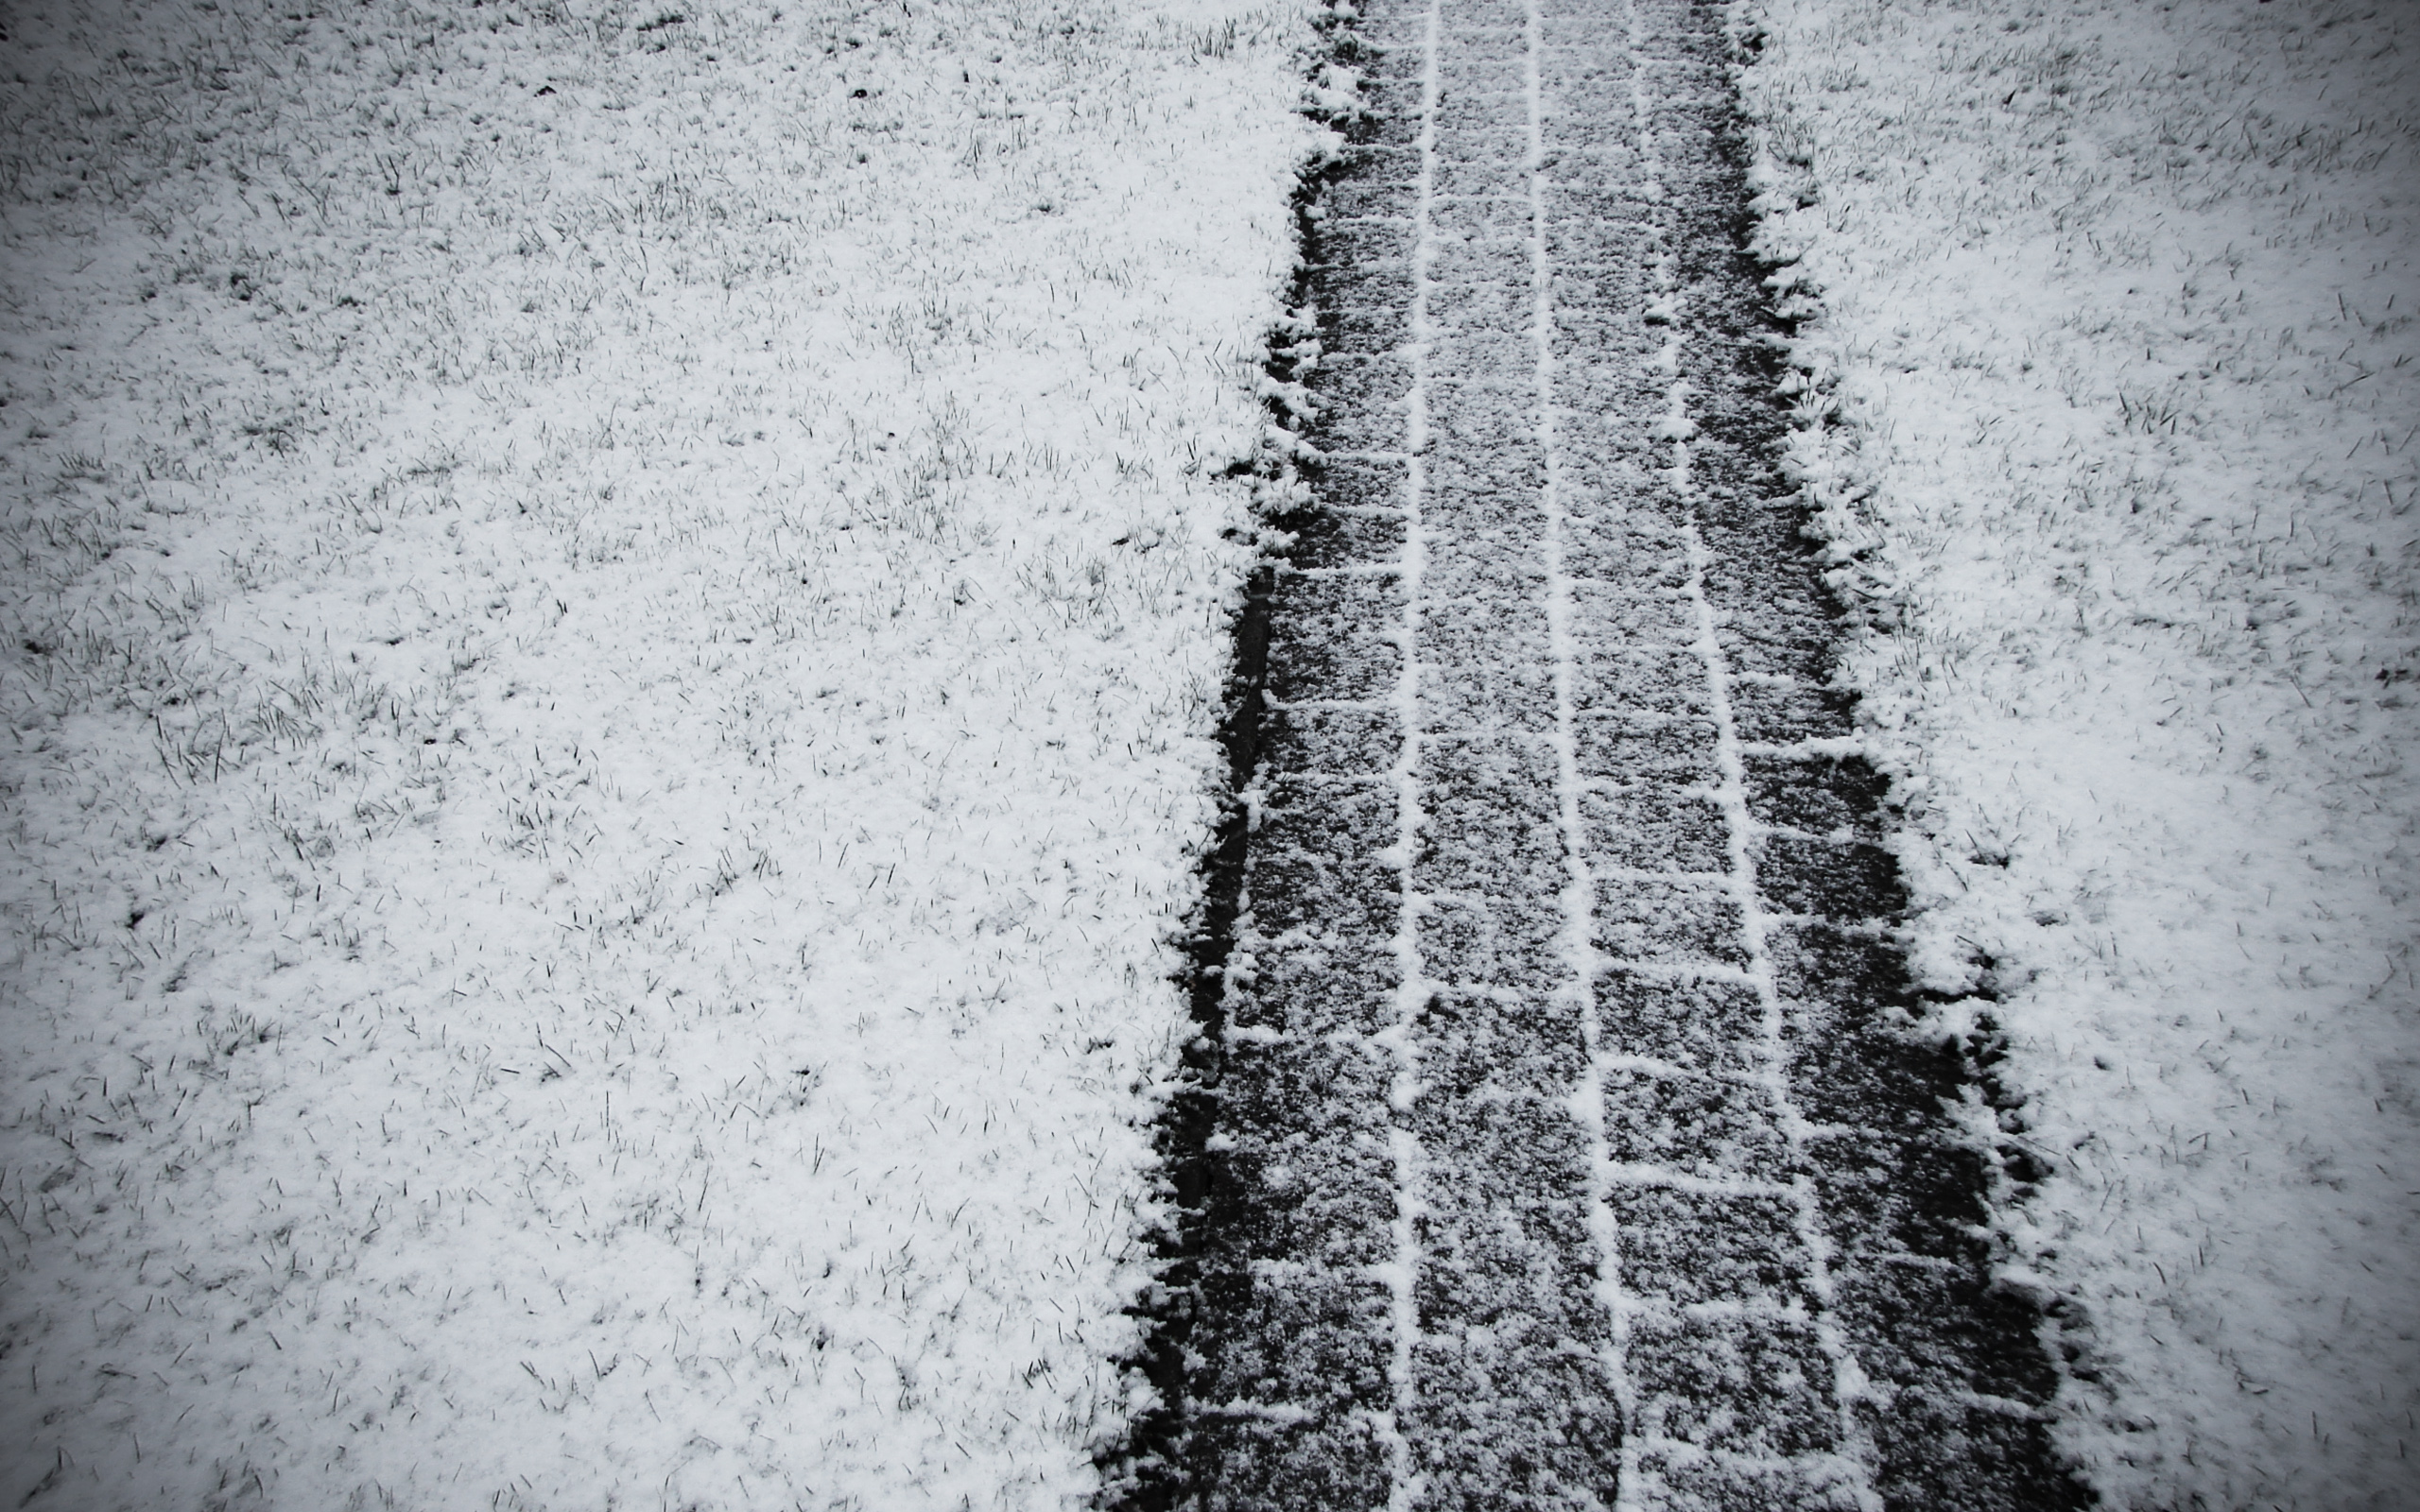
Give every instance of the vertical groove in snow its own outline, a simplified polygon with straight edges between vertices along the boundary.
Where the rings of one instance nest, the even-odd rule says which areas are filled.
[[[1413,886],[1424,811],[1418,778],[1422,741],[1418,667],[1422,576],[1426,548],[1423,534],[1431,329],[1428,296],[1434,247],[1430,210],[1434,192],[1442,0],[1428,0],[1424,18],[1409,356],[1411,380],[1407,401],[1407,536],[1402,559],[1401,671],[1393,697],[1402,736],[1392,775],[1396,795],[1394,849],[1402,881],[1392,950],[1399,974],[1394,1022],[1386,1032],[1395,1060],[1389,1090],[1395,1204],[1391,1285],[1392,1349],[1388,1369],[1392,1401],[1381,1432],[1390,1458],[1390,1512],[1409,1512],[1421,1496],[1405,1427],[1414,1383],[1414,1349],[1419,1332],[1418,1300],[1421,1150],[1409,1118],[1420,1089],[1415,1031],[1428,994],[1418,936],[1420,899]]]
[[[1712,560],[1697,521],[1698,504],[1690,468],[1689,383],[1682,374],[1680,294],[1672,266],[1673,248],[1664,245],[1653,262],[1654,298],[1667,313],[1668,335],[1661,361],[1668,375],[1665,432],[1672,438],[1668,481],[1685,511],[1688,571],[1685,593],[1695,615],[1695,651],[1703,661],[1716,738],[1717,784],[1713,797],[1725,820],[1728,888],[1738,910],[1748,972],[1761,1010],[1761,1074],[1787,1147],[1797,1237],[1806,1259],[1807,1290],[1817,1306],[1812,1328],[1831,1373],[1840,1434],[1840,1483],[1867,1512],[1881,1512],[1883,1502],[1873,1486],[1874,1449],[1858,1409],[1870,1395],[1866,1378],[1835,1318],[1829,1240],[1822,1223],[1808,1144],[1809,1125],[1790,1092],[1786,1017],[1770,948],[1771,919],[1758,885],[1740,743],[1730,694],[1731,676],[1704,580]],[[1627,0],[1633,44],[1633,95],[1640,130],[1642,165],[1651,199],[1662,198],[1652,123],[1656,104],[1641,64],[1644,40],[1635,0]]]
[[[1636,1481],[1636,1399],[1627,1364],[1629,1312],[1622,1288],[1618,1233],[1609,1195],[1610,1149],[1605,1124],[1602,1033],[1596,1004],[1595,884],[1589,862],[1578,749],[1575,687],[1578,658],[1572,588],[1565,557],[1567,525],[1555,418],[1554,300],[1550,254],[1542,68],[1544,43],[1543,0],[1529,0],[1526,12],[1527,166],[1530,216],[1537,431],[1544,465],[1543,484],[1545,596],[1552,660],[1557,816],[1568,875],[1562,895],[1566,977],[1561,992],[1578,1022],[1586,1064],[1569,1105],[1584,1134],[1589,1232],[1596,1262],[1595,1297],[1608,1314],[1610,1339],[1602,1364],[1621,1418],[1616,1496]]]
[[[1789,1150],[1797,1236],[1806,1258],[1808,1290],[1820,1307],[1811,1322],[1830,1369],[1841,1436],[1841,1482],[1867,1512],[1881,1512],[1884,1503],[1873,1486],[1874,1447],[1858,1410],[1871,1396],[1868,1381],[1833,1314],[1835,1298],[1829,1262],[1831,1245],[1822,1223],[1808,1144],[1811,1125],[1796,1104],[1789,1088],[1786,1016],[1768,944],[1772,919],[1761,897],[1752,846],[1754,823],[1748,811],[1744,765],[1730,695],[1731,678],[1703,581],[1712,558],[1693,519],[1686,527],[1689,572],[1685,591],[1696,615],[1696,651],[1703,661],[1717,738],[1718,784],[1714,796],[1726,820],[1730,890],[1740,911],[1742,942],[1749,960],[1747,970],[1762,1011],[1762,1075]],[[1675,487],[1687,500],[1687,438],[1673,439]],[[1675,377],[1672,414],[1683,415],[1685,383]]]
[[[1616,1381],[1624,1418],[1615,1506],[1617,1512],[1636,1512],[1642,1478],[1636,1391],[1629,1377],[1630,1315],[1620,1290],[1620,1234],[1612,1206],[1609,1175],[1599,1177],[1593,1197],[1599,1216],[1595,1221],[1610,1278],[1599,1281],[1613,1316]],[[1623,0],[1621,21],[1627,38],[1633,127],[1637,146],[1639,178],[1636,192],[1642,200],[1654,205],[1662,195],[1653,134],[1652,104],[1647,89],[1645,29],[1636,0]],[[1679,376],[1675,341],[1668,338],[1662,355],[1672,375],[1668,396],[1677,401],[1685,385]],[[1592,1055],[1591,1075],[1598,1085],[1594,1117],[1600,1129],[1604,1121],[1602,1066]],[[1656,266],[1663,282],[1668,283],[1668,249],[1659,249]],[[1656,240],[1663,240],[1664,228],[1656,227]]]

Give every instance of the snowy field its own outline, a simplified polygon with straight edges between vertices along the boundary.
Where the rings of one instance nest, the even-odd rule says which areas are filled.
[[[2113,1503],[2132,1507],[2351,1509],[2420,1506],[2408,1450],[2420,1442],[2420,990],[2415,990],[2414,700],[2420,700],[2420,490],[2415,73],[2420,12],[2392,4],[2055,0],[2032,6],[1752,0],[1742,20],[1764,44],[1745,81],[1767,147],[1764,238],[1805,293],[1803,475],[1825,506],[1843,580],[1869,598],[1874,628],[1854,666],[1876,733],[1895,752],[1910,827],[1902,852],[1927,909],[1913,936],[1932,987],[1952,996],[1944,1028],[1982,1008],[2008,1032],[2004,1078],[2048,1178],[2004,1216],[2016,1267],[2073,1300],[2061,1341],[2074,1358],[2064,1436]]]
[[[0,1497],[25,1507],[1058,1507],[1085,1497],[1136,1388],[1119,1372],[1151,1213],[1148,1121],[1185,1020],[1176,989],[1248,497],[1224,470],[1263,444],[1253,383],[1292,257],[1287,198],[1303,153],[1301,8],[1224,0],[892,0],[874,5],[93,3],[0,13],[0,793],[9,848],[0,890]],[[2013,1276],[2064,1298],[2065,1440],[2120,1507],[2396,1508],[2420,1425],[2420,1052],[2411,750],[2420,659],[2413,12],[2389,4],[1741,0],[1770,249],[1806,295],[1799,464],[1870,624],[1853,669],[1900,780],[1918,953],[1951,1031],[1990,1014],[2041,1180],[2002,1194]]]
[[[1093,1443],[1123,1423],[1152,1092],[1184,1023],[1173,935],[1192,901],[1246,486],[1219,474],[1259,444],[1258,358],[1288,274],[1303,23],[1293,6],[1040,0],[757,5],[197,3],[10,8],[0,104],[0,555],[8,934],[0,1006],[0,1500],[26,1507],[1056,1506],[1089,1490]]]

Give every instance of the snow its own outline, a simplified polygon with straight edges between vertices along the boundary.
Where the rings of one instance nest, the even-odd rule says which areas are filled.
[[[2415,202],[2411,12],[2360,5],[1899,4],[1879,0],[1748,0],[1742,30],[1763,42],[1743,80],[1760,137],[1761,236],[1797,315],[1798,473],[1824,513],[1841,586],[1866,604],[1869,628],[1849,671],[1910,823],[1900,851],[1922,905],[1910,938],[1954,1033],[1987,1013],[2007,1036],[1998,1077],[2022,1103],[2011,1129],[2048,1170],[1999,1206],[2011,1280],[2066,1299],[2063,1442],[2117,1506],[2414,1506],[2406,1459],[2420,1405],[2419,994],[2413,975],[2415,577]]]
[[[1282,521],[1295,542],[1270,577],[1266,670],[1246,663],[1238,760],[1251,773],[1231,950],[1208,949],[1219,983],[1184,1130],[1201,1155],[1179,1267],[1182,1401],[1160,1439],[1173,1495],[1240,1506],[2072,1505],[2035,1411],[2055,1383],[2025,1306],[1985,1295],[1980,1157],[1966,1116],[1931,1096],[1958,1082],[1954,1057],[1907,1044],[1895,964],[1877,934],[1899,891],[1862,837],[1878,790],[1823,678],[1834,624],[1777,466],[1753,270],[1727,251],[1744,190],[1713,134],[1730,116],[1722,13],[1677,0],[1544,6],[1374,6],[1349,47],[1375,118],[1306,214],[1317,368],[1293,349],[1282,370],[1312,402],[1306,438],[1327,460]]]
[[[1404,537],[1399,560],[1402,605],[1396,631],[1400,666],[1387,697],[1400,737],[1385,778],[1394,796],[1393,840],[1382,862],[1406,877],[1420,851],[1425,819],[1421,766],[1421,595],[1427,558],[1427,532],[1422,506],[1429,493],[1431,354],[1440,324],[1433,316],[1434,269],[1440,251],[1434,224],[1439,150],[1437,118],[1443,0],[1429,0],[1418,14],[1417,170],[1411,189],[1411,285],[1407,318],[1409,387],[1405,395]],[[1409,1115],[1423,1091],[1416,1027],[1435,988],[1425,968],[1420,916],[1407,886],[1400,889],[1387,949],[1395,975],[1391,1020],[1374,1038],[1391,1062],[1386,1087],[1392,1207],[1384,1276],[1389,1291],[1388,1402],[1374,1433],[1387,1456],[1387,1512],[1409,1512],[1420,1490],[1415,1447],[1402,1407],[1417,1389],[1417,1343],[1423,1331],[1418,1290],[1422,1255],[1424,1151]]]
[[[1545,457],[1541,492],[1544,529],[1541,546],[1554,710],[1552,738],[1556,821],[1568,876],[1559,901],[1564,919],[1560,947],[1568,979],[1555,1005],[1576,1023],[1586,1065],[1568,1101],[1568,1114],[1581,1132],[1587,1178],[1584,1191],[1591,1250],[1598,1257],[1618,1256],[1620,1242],[1610,1196],[1624,1174],[1615,1169],[1607,1125],[1605,1086],[1610,1066],[1594,983],[1601,970],[1592,927],[1595,884],[1588,859],[1589,833],[1576,732],[1575,687],[1585,655],[1573,626],[1578,585],[1571,571],[1565,457],[1557,434],[1552,251],[1547,185],[1547,109],[1539,59],[1544,30],[1540,7],[1532,0],[1525,16],[1528,198],[1538,444]],[[1639,1391],[1628,1362],[1634,1320],[1618,1265],[1599,1260],[1592,1290],[1610,1325],[1603,1366],[1608,1391],[1625,1422],[1638,1421]],[[1640,146],[1639,193],[1651,198],[1661,190],[1642,56],[1643,21],[1633,5],[1619,16],[1631,77],[1632,133]],[[1635,1435],[1625,1435],[1619,1452],[1616,1490],[1637,1485],[1641,1459]],[[1674,442],[1676,458],[1685,455],[1685,441]],[[1673,398],[1683,387],[1674,374]]]
[[[1176,990],[1246,512],[1225,464],[1264,445],[1257,366],[1290,269],[1300,8],[1214,0],[642,8],[593,0],[304,8],[105,3],[10,14],[0,254],[0,696],[9,861],[0,870],[0,1493],[35,1506],[1065,1505],[1143,1389],[1120,1369],[1154,1208],[1146,1124],[1188,1023]],[[2410,15],[2343,4],[1743,0],[1767,247],[1799,314],[1796,466],[1868,626],[1848,675],[1896,779],[1917,952],[1950,1035],[1998,1026],[2011,1135],[2044,1162],[1996,1208],[2010,1282],[2059,1300],[2065,1443],[2117,1505],[2395,1507],[2420,1401],[2420,1073],[2412,951],[2415,401]],[[1395,1387],[1410,1378],[1419,1139],[1396,1117]],[[1753,900],[1737,734],[1723,719],[1731,887]],[[1400,864],[1422,816],[1410,740],[1397,760]],[[1685,467],[1693,421],[1675,381],[1662,435]],[[1407,1023],[1423,970],[1409,923],[1395,937]],[[1396,1113],[1421,1085],[1413,1044],[1397,1036]],[[1566,730],[1555,823],[1579,834]],[[1696,634],[1721,698],[1700,561]],[[1631,1064],[1590,1046],[1597,1086]]]
[[[1683,530],[1687,572],[1681,592],[1687,620],[1687,652],[1702,664],[1714,745],[1714,779],[1703,795],[1722,815],[1722,888],[1737,913],[1745,978],[1756,1001],[1755,1040],[1749,1055],[1786,1152],[1773,1163],[1791,1177],[1784,1182],[1717,1169],[1712,1177],[1675,1180],[1671,1170],[1613,1171],[1612,1179],[1770,1197],[1786,1206],[1799,1252],[1806,1257],[1806,1290],[1822,1312],[1812,1331],[1829,1375],[1839,1443],[1814,1472],[1861,1507],[1880,1504],[1868,1469],[1876,1454],[1858,1410],[1871,1396],[1855,1353],[1837,1320],[1830,1251],[1813,1181],[1806,1177],[1811,1125],[1792,1094],[1788,1007],[1778,985],[1770,941],[1776,923],[1759,887],[1740,734],[1732,705],[1733,671],[1718,627],[1726,620],[1707,592],[1707,576],[1716,560],[1693,517]],[[1697,427],[1688,403],[1695,387],[1684,371],[1682,334],[1689,303],[1674,273],[1672,249],[1653,247],[1646,308],[1665,335],[1649,370],[1661,385],[1664,415],[1651,433],[1669,449],[1663,473],[1672,495],[1692,516],[1703,509],[1690,464]],[[1635,1],[1626,8],[1634,122],[1640,146],[1638,197],[1651,201],[1664,198],[1664,171],[1655,133],[1654,71]],[[1623,1457],[1624,1504],[1658,1504],[1640,1491],[1665,1488],[1641,1474],[1641,1450],[1626,1440]],[[1605,1093],[1599,1025],[1591,1002],[1584,1029],[1592,1051],[1595,1117],[1601,1129]],[[1634,1308],[1610,1280],[1618,1350],[1628,1347]],[[1567,732],[1570,717],[1566,649],[1559,675],[1559,722]],[[1543,213],[1536,240],[1542,285],[1547,266]],[[1578,786],[1566,733],[1564,782]],[[1551,395],[1551,380],[1542,350],[1541,399]],[[1627,1400],[1636,1395],[1618,1358],[1616,1368]],[[1583,982],[1597,974],[1597,962],[1582,960]],[[1583,933],[1589,895],[1580,893]],[[1636,1420],[1635,1400],[1625,1400],[1625,1413]]]
[[[223,3],[12,14],[0,337],[8,958],[0,983],[0,1492],[29,1506],[1054,1506],[1086,1494],[1138,1387],[1119,1370],[1153,1209],[1147,1123],[1184,1026],[1175,931],[1191,906],[1246,495],[1219,473],[1258,443],[1257,363],[1289,270],[1300,11],[1227,3],[419,7],[387,0],[319,15]]]

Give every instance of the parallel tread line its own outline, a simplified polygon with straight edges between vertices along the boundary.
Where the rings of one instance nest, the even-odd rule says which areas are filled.
[[[1421,592],[1425,556],[1423,506],[1426,498],[1430,267],[1436,253],[1431,215],[1436,164],[1436,118],[1440,94],[1438,43],[1443,24],[1443,0],[1426,0],[1420,86],[1419,175],[1415,198],[1409,361],[1413,382],[1407,402],[1406,541],[1403,564],[1404,604],[1400,627],[1400,672],[1394,699],[1401,735],[1393,775],[1397,795],[1395,846],[1401,881],[1392,952],[1397,967],[1393,1072],[1389,1088],[1391,1153],[1394,1170],[1393,1259],[1389,1279],[1392,1338],[1388,1368],[1392,1406],[1377,1431],[1389,1456],[1389,1512],[1413,1512],[1422,1486],[1405,1428],[1415,1388],[1414,1351],[1420,1329],[1416,1291],[1420,1259],[1417,1228],[1422,1156],[1409,1113],[1420,1090],[1415,1030],[1427,1000],[1418,936],[1419,900],[1412,885],[1424,813],[1417,773],[1420,754],[1419,670]]]
[[[1567,1106],[1584,1131],[1588,1229],[1595,1255],[1595,1300],[1607,1312],[1609,1333],[1600,1363],[1620,1420],[1615,1498],[1634,1479],[1637,1400],[1628,1363],[1629,1315],[1622,1281],[1618,1234],[1610,1196],[1615,1172],[1605,1117],[1603,1031],[1596,1005],[1595,883],[1581,797],[1587,787],[1580,775],[1572,580],[1567,571],[1563,462],[1558,438],[1554,350],[1554,287],[1549,245],[1541,57],[1544,28],[1541,0],[1529,0],[1526,8],[1528,147],[1536,429],[1544,458],[1546,604],[1552,654],[1557,815],[1569,879],[1562,892],[1567,979],[1562,988],[1577,1019],[1585,1061]]]
[[[1689,573],[1685,592],[1692,603],[1716,735],[1717,800],[1724,815],[1732,889],[1740,916],[1739,933],[1761,1013],[1761,1057],[1765,1083],[1794,1174],[1789,1185],[1799,1244],[1806,1257],[1807,1287],[1821,1309],[1812,1321],[1818,1344],[1831,1368],[1845,1487],[1865,1512],[1882,1512],[1883,1503],[1873,1483],[1875,1450],[1857,1407],[1871,1395],[1866,1377],[1832,1314],[1835,1297],[1829,1263],[1830,1244],[1823,1224],[1806,1149],[1808,1124],[1789,1090],[1786,1012],[1776,982],[1769,942],[1773,919],[1763,900],[1752,847],[1758,831],[1747,805],[1745,771],[1730,693],[1729,670],[1704,579],[1713,559],[1700,529],[1690,463],[1689,382],[1682,373],[1678,287],[1667,234],[1654,265],[1655,290],[1671,313],[1667,342],[1668,418],[1673,422],[1668,484],[1689,511],[1685,533]],[[1643,66],[1632,73],[1643,127],[1652,107]],[[1651,131],[1642,130],[1643,156],[1652,173],[1658,163]],[[1637,45],[1639,22],[1636,0],[1626,0]]]

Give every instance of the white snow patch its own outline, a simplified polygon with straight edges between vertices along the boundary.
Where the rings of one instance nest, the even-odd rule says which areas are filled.
[[[2080,1302],[2062,1435],[2115,1505],[2408,1507],[2420,1387],[2420,991],[2413,981],[2415,583],[2420,553],[2413,218],[2420,198],[2411,71],[2420,19],[2402,7],[2056,0],[2029,8],[1852,0],[1751,0],[1742,12],[1764,44],[1744,80],[1762,135],[1763,234],[1789,313],[1818,316],[1797,341],[1800,476],[1823,516],[1843,590],[1866,603],[1874,629],[1849,668],[1912,825],[1902,854],[1925,910],[1912,940],[1932,987],[1954,993],[1995,984],[2031,1144],[2055,1173],[2032,1198],[2002,1211],[2013,1277]]]
[[[1129,1343],[1151,1198],[1147,1122],[1186,1022],[1172,932],[1192,903],[1245,499],[1219,472],[1256,445],[1258,360],[1289,270],[1302,12],[1223,0],[664,6],[370,1],[338,9],[96,4],[12,12],[0,292],[7,956],[0,988],[0,1497],[56,1504],[1060,1506],[1096,1483],[1088,1452],[1134,1405],[1112,1355]]]

